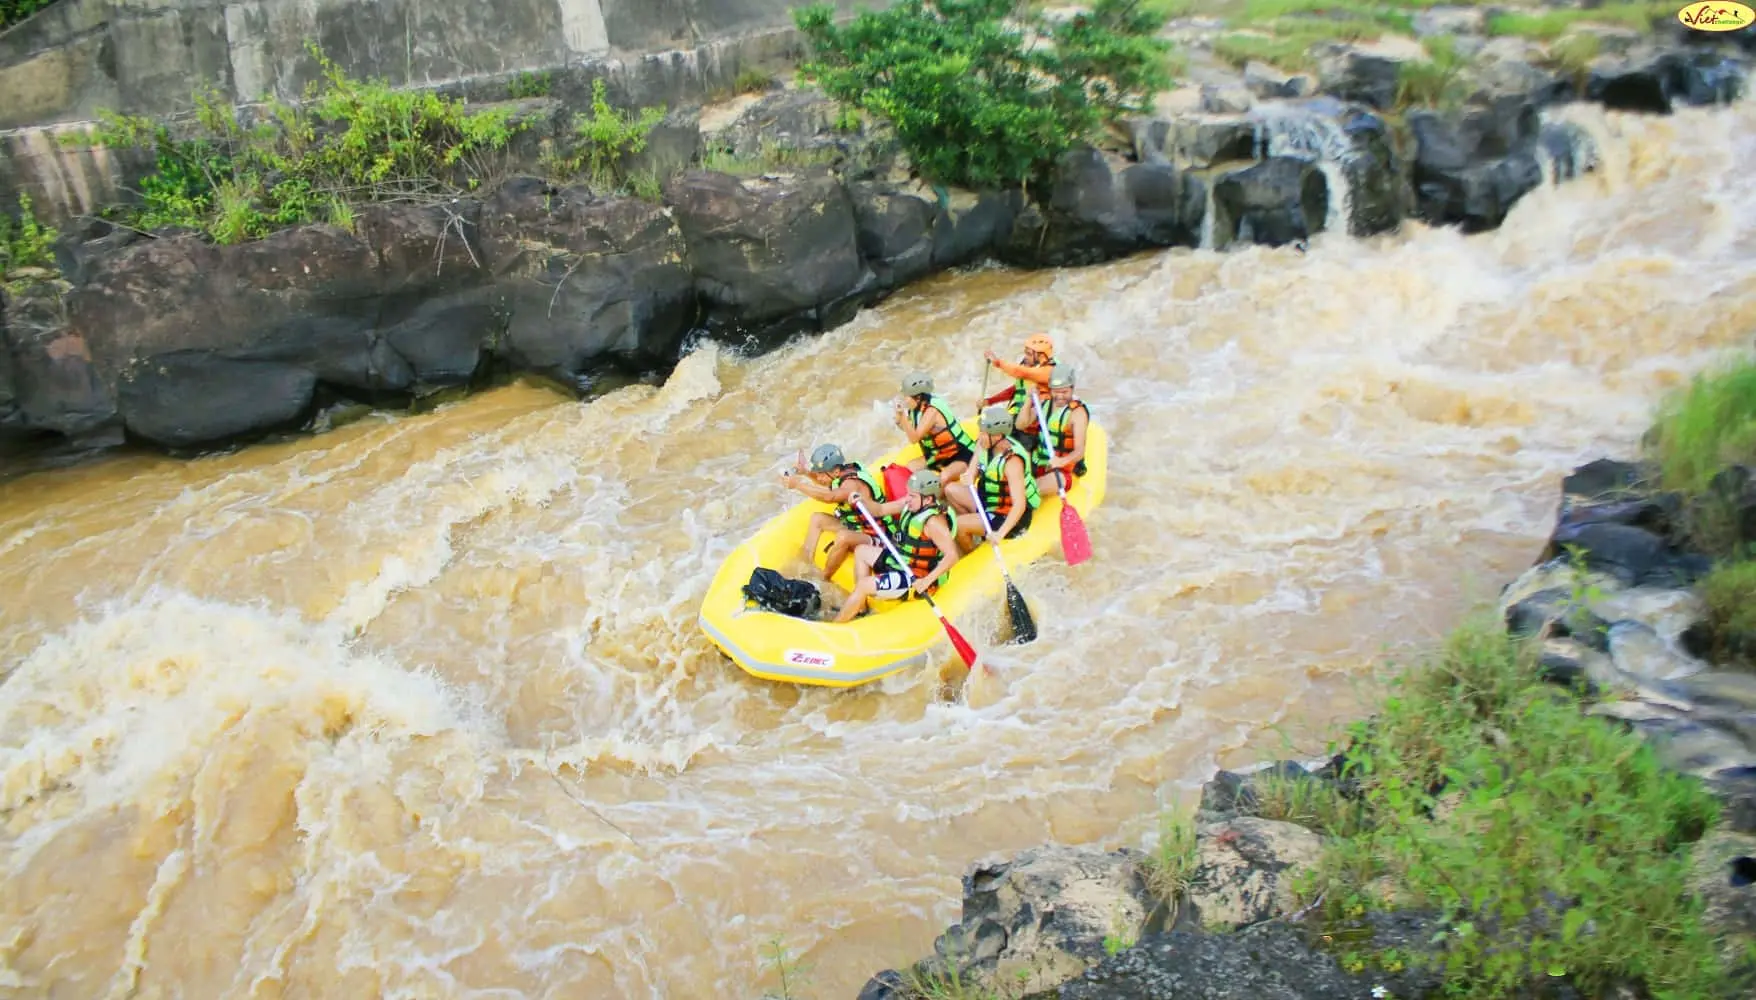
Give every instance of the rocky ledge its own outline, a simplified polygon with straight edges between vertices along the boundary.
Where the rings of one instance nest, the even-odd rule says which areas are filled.
[[[1357,794],[1340,755],[1319,765],[1282,760],[1245,773],[1221,771],[1203,787],[1187,867],[1172,886],[1152,887],[1148,852],[1045,845],[1011,858],[979,861],[964,878],[963,917],[936,940],[934,954],[905,970],[886,970],[869,980],[859,1000],[906,1000],[937,995],[975,995],[1047,1000],[1340,1000],[1384,995],[1402,1000],[1440,996],[1440,982],[1418,962],[1367,968],[1313,914],[1318,902],[1298,908],[1292,886],[1317,863],[1324,837],[1306,826],[1254,817],[1268,781],[1327,783],[1344,799]],[[1502,590],[1496,610],[1510,635],[1539,642],[1541,678],[1586,695],[1586,713],[1641,735],[1664,768],[1698,778],[1721,804],[1720,822],[1689,846],[1688,891],[1703,903],[1705,925],[1733,964],[1756,939],[1756,672],[1756,637],[1712,620],[1695,585],[1710,570],[1710,560],[1690,550],[1683,528],[1690,505],[1711,504],[1745,547],[1756,542],[1756,471],[1735,465],[1718,475],[1705,498],[1690,501],[1650,486],[1657,473],[1648,465],[1601,459],[1564,477],[1556,527],[1534,565]],[[1429,955],[1441,925],[1433,912],[1394,910],[1361,914],[1351,930],[1376,951]],[[1640,985],[1628,983],[1605,996],[1644,998]],[[1373,889],[1393,901],[1397,890],[1381,877]],[[1581,998],[1563,979],[1553,996]],[[946,992],[948,982],[970,992]]]
[[[59,249],[60,275],[26,275],[0,294],[0,442],[33,436],[109,444],[126,437],[169,449],[204,449],[277,431],[324,426],[329,405],[396,405],[508,373],[532,373],[588,393],[603,375],[662,377],[692,341],[705,335],[754,351],[839,324],[900,286],[945,269],[991,259],[1022,267],[1088,264],[1151,248],[1290,243],[1332,228],[1360,237],[1395,229],[1404,218],[1474,230],[1494,228],[1524,193],[1591,169],[1598,154],[1581,130],[1544,120],[1543,108],[1579,97],[1645,113],[1729,101],[1743,92],[1744,54],[1726,39],[1684,32],[1609,44],[1583,77],[1552,69],[1539,47],[1474,38],[1480,57],[1460,103],[1449,110],[1397,108],[1396,81],[1410,53],[1332,43],[1320,48],[1317,74],[1289,76],[1253,62],[1235,79],[1185,88],[1161,101],[1162,114],[1130,122],[1125,140],[1066,154],[1045,189],[1023,193],[950,191],[915,182],[882,128],[851,127],[834,103],[814,91],[778,89],[726,119],[719,109],[675,111],[655,131],[639,165],[667,178],[656,201],[605,195],[536,177],[539,149],[564,133],[569,109],[561,101],[525,101],[521,112],[535,127],[510,178],[473,197],[361,208],[350,229],[308,224],[241,245],[217,246],[191,232],[141,233],[96,222],[66,228]],[[699,168],[729,158],[745,165],[737,176]]]

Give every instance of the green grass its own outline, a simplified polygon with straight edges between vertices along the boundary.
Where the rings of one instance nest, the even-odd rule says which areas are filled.
[[[1756,465],[1756,362],[1745,360],[1697,375],[1688,386],[1670,395],[1661,405],[1651,442],[1652,454],[1659,464],[1662,486],[1693,495],[1704,491],[1715,474],[1729,464]]]
[[[1149,891],[1157,898],[1168,901],[1174,901],[1189,888],[1197,865],[1197,840],[1192,824],[1185,818],[1168,814],[1160,818],[1159,840],[1142,864],[1142,873]]]
[[[1296,823],[1328,835],[1350,837],[1360,833],[1366,821],[1366,814],[1362,803],[1343,796],[1333,784],[1302,776],[1289,776],[1276,772],[1265,772],[1250,778],[1240,805],[1251,813],[1264,819]]]
[[[20,193],[18,197],[19,217],[16,221],[0,209],[0,284],[15,291],[30,283],[32,278],[20,273],[38,270],[60,275],[53,246],[59,235],[56,229],[43,226],[36,219],[28,194]]]
[[[1370,42],[1389,34],[1413,36],[1413,12],[1437,6],[1482,6],[1473,0],[1390,0],[1219,0],[1210,4],[1190,0],[1160,0],[1154,5],[1176,16],[1203,14],[1223,17],[1232,31],[1220,37],[1214,44],[1215,55],[1238,68],[1255,59],[1291,71],[1307,71],[1315,66],[1308,49],[1326,42]],[[1616,25],[1650,31],[1654,23],[1674,17],[1676,6],[1668,0],[1640,0],[1611,4],[1595,10],[1579,9],[1493,13],[1485,29],[1489,35],[1512,35],[1545,42],[1557,40],[1577,26],[1589,24]],[[1431,64],[1416,64],[1403,82],[1411,103],[1447,103],[1458,78],[1456,70],[1435,57]],[[1564,71],[1576,73],[1597,54],[1597,37],[1588,35],[1589,41],[1562,40],[1568,47],[1548,60]]]
[[[1699,593],[1706,607],[1708,624],[1716,635],[1756,638],[1756,561],[1745,559],[1719,563],[1698,585]]]
[[[1571,9],[1544,11],[1496,13],[1488,18],[1487,34],[1498,36],[1516,36],[1541,41],[1554,40],[1576,25],[1588,23],[1615,25],[1646,32],[1652,29],[1654,22],[1674,18],[1683,3],[1645,1],[1641,2],[1607,4],[1595,10]]]
[[[1307,901],[1321,897],[1332,934],[1345,939],[1350,921],[1385,901],[1372,882],[1385,875],[1403,902],[1443,913],[1436,957],[1423,958],[1444,973],[1449,996],[1501,997],[1562,974],[1589,995],[1618,978],[1643,981],[1657,998],[1726,996],[1726,973],[1702,919],[1701,905],[1685,892],[1689,844],[1717,819],[1718,804],[1695,780],[1666,771],[1638,736],[1584,714],[1574,696],[1537,679],[1534,648],[1507,637],[1500,622],[1485,615],[1453,632],[1441,650],[1394,681],[1373,722],[1355,726],[1348,771],[1361,780],[1368,815],[1355,834],[1330,840],[1321,864],[1299,887]],[[1378,955],[1377,966],[1408,957]]]

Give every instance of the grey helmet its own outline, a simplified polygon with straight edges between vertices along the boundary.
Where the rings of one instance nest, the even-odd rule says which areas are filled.
[[[942,494],[942,480],[939,473],[930,469],[923,469],[913,472],[910,476],[907,483],[907,490],[926,496],[937,497]]]
[[[908,375],[902,380],[900,388],[902,395],[907,396],[927,395],[932,393],[934,388],[933,380],[931,375],[922,371],[917,371]]]
[[[1076,369],[1071,366],[1056,365],[1049,381],[1049,389],[1074,388],[1076,381]]]
[[[846,464],[845,457],[841,449],[833,444],[824,444],[819,446],[812,452],[810,460],[810,471],[816,473],[825,473]]]
[[[992,405],[983,411],[980,418],[979,426],[981,433],[1004,436],[1010,434],[1014,428],[1014,419],[1010,411],[1004,405]]]

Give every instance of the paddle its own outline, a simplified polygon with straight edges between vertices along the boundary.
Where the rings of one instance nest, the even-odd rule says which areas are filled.
[[[976,486],[972,483],[969,488],[976,510],[980,517],[989,542],[992,546],[1006,586],[1006,603],[1015,639],[1019,643],[1033,643],[1037,637],[1036,626],[1022,595],[1015,586],[1010,577],[1002,556],[998,538],[994,533],[991,522],[982,503]]]
[[[922,594],[946,630],[949,640],[967,668],[974,670],[978,659],[975,650],[945,616],[930,594]],[[915,581],[906,564],[882,528],[865,508],[862,502],[855,498],[854,503],[857,510],[870,526],[912,586]],[[992,673],[984,662],[983,671]]]
[[[1063,500],[1060,517],[1061,541],[1065,559],[1069,565],[1078,565],[1090,557],[1091,547],[1084,523],[1067,494],[1070,479],[1064,475],[1065,470],[1055,469]],[[1032,400],[1039,423],[1039,436],[1052,459],[1058,458],[1040,399],[1032,393]]]

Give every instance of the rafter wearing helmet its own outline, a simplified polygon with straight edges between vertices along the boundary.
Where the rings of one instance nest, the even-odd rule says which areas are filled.
[[[863,544],[854,551],[856,585],[836,618],[837,623],[849,622],[864,612],[870,599],[910,599],[936,591],[960,556],[956,541],[957,522],[955,513],[943,502],[944,480],[933,470],[921,469],[909,476],[906,494],[898,501],[865,507],[875,518],[894,517],[895,530],[891,532],[898,553],[907,565],[901,566],[880,543]]]
[[[899,389],[901,397],[895,408],[894,420],[910,442],[918,444],[921,454],[906,463],[911,470],[930,469],[947,481],[961,474],[973,457],[975,440],[956,418],[953,410],[945,400],[934,393],[934,381],[929,373],[918,371],[903,377]]]
[[[997,538],[1006,539],[1029,529],[1034,511],[1040,505],[1041,496],[1031,472],[1031,450],[1019,441],[1013,426],[1013,417],[1004,406],[994,404],[983,410],[979,425],[983,459],[955,484],[950,494],[951,501],[961,512],[970,515],[958,530],[959,542],[973,548],[981,544],[985,530],[968,487],[973,483]]]
[[[855,462],[848,461],[840,447],[834,444],[822,444],[813,451],[807,468],[781,476],[782,485],[815,500],[836,505],[832,512],[815,512],[809,520],[802,554],[807,562],[812,562],[820,536],[830,535],[824,571],[825,578],[833,578],[843,562],[861,545],[875,543],[875,538],[853,504],[856,498],[870,510],[884,501],[884,489],[875,474]],[[880,521],[885,531],[894,531],[895,525],[887,518]]]
[[[985,404],[1005,403],[1015,422],[1015,427],[1021,442],[1036,449],[1037,421],[1031,401],[1032,394],[1047,397],[1048,384],[1057,365],[1053,340],[1045,334],[1035,333],[1025,339],[1020,363],[1007,362],[990,351],[985,352],[986,361],[1014,379],[1013,385],[985,401]]]

